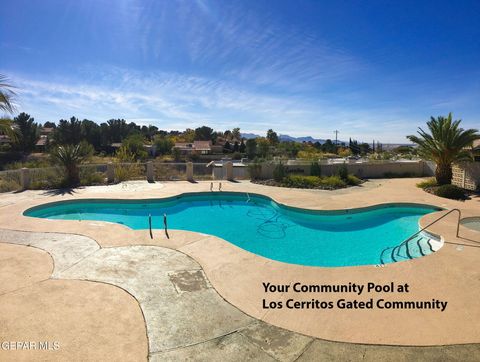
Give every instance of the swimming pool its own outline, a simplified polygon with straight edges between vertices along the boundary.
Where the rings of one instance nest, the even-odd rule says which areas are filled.
[[[271,259],[294,264],[331,267],[374,264],[387,263],[420,257],[435,251],[427,242],[416,240],[402,250],[391,250],[419,229],[418,221],[421,216],[441,209],[432,206],[416,204],[389,204],[366,208],[334,211],[318,211],[295,208],[279,204],[267,197],[260,195],[250,195],[243,193],[212,192],[208,193],[189,193],[164,199],[126,200],[92,199],[59,202],[41,205],[24,211],[25,216],[62,220],[97,220],[118,223],[134,229],[149,229],[149,215],[152,215],[152,228],[163,229],[163,215],[167,213],[168,229],[188,230],[217,236],[248,251]]]

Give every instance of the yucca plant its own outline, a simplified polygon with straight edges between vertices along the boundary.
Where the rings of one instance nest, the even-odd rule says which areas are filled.
[[[452,177],[452,163],[468,160],[472,160],[472,154],[464,148],[471,146],[474,140],[480,139],[480,135],[476,129],[469,129],[465,130],[460,127],[461,120],[452,121],[452,115],[450,112],[447,117],[440,116],[436,118],[432,117],[427,124],[430,134],[420,128],[418,132],[419,136],[411,135],[407,136],[408,139],[418,145],[418,149],[419,155],[426,159],[434,161],[436,165],[435,175],[438,185],[450,184]]]
[[[65,168],[66,174],[65,182],[69,186],[77,186],[80,182],[79,171],[79,167],[82,162],[88,158],[91,151],[91,146],[89,145],[77,144],[79,145],[62,145],[57,147],[52,151],[51,156],[54,162],[55,163]]]

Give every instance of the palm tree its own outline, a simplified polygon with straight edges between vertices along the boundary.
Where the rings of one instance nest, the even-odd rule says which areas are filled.
[[[8,78],[4,75],[0,73],[0,110],[10,113],[14,113],[15,109],[13,102],[13,98],[15,97],[15,93],[13,90],[14,87],[10,84]]]
[[[9,137],[12,141],[16,141],[17,139],[17,134],[13,128],[12,127],[13,123],[11,119],[5,118],[0,118],[0,134],[3,134]]]
[[[425,158],[434,161],[436,164],[435,176],[438,184],[441,185],[451,183],[452,175],[452,163],[471,159],[471,153],[467,152],[464,148],[471,146],[474,140],[480,139],[480,135],[476,129],[469,129],[465,130],[459,127],[461,120],[456,120],[452,122],[452,115],[450,112],[448,117],[439,116],[435,119],[433,116],[427,124],[430,134],[419,128],[418,132],[419,136],[411,135],[407,136],[408,139],[418,145],[419,154]]]
[[[54,162],[64,167],[66,171],[66,181],[69,186],[73,186],[78,185],[80,181],[79,172],[79,166],[88,156],[83,148],[80,144],[75,145],[65,145],[59,146],[52,151],[51,156]]]
[[[9,82],[8,78],[4,75],[0,74],[0,111],[2,111],[13,114],[15,110],[15,108],[12,102],[15,95],[15,93],[12,89],[14,88]],[[17,139],[16,134],[12,126],[12,121],[7,118],[0,118],[0,133],[7,135],[10,139],[14,141]]]

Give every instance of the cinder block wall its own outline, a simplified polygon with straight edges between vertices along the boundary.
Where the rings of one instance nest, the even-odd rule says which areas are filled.
[[[465,189],[470,190],[475,190],[480,189],[480,162],[466,162],[462,163],[453,165],[452,169],[453,175],[452,180],[452,184]]]
[[[377,163],[347,163],[347,168],[350,173],[362,178],[377,178],[401,176],[407,174],[418,177],[431,176],[434,174],[432,166],[423,161],[419,161],[417,162],[399,162]],[[321,164],[320,167],[322,176],[329,176],[337,174],[341,164]],[[287,165],[286,168],[288,173],[292,173],[308,175],[310,174],[310,165]],[[273,171],[276,165],[268,163],[264,163],[262,166],[262,178],[268,179],[273,178]]]

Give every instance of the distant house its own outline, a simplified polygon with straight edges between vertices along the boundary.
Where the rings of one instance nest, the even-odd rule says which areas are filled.
[[[43,152],[47,149],[46,148],[51,140],[53,136],[55,129],[52,127],[41,127],[40,130],[40,135],[35,145],[36,150]]]
[[[473,145],[471,149],[473,153],[474,157],[474,162],[463,162],[459,164],[454,164],[452,168],[452,184],[463,188],[469,190],[480,190],[480,140],[478,140],[473,143]]]
[[[175,144],[173,148],[178,150],[182,155],[190,155],[194,154],[203,155],[211,154],[212,152],[212,145],[211,141],[195,141],[192,143],[183,143],[179,142],[175,143]]]

